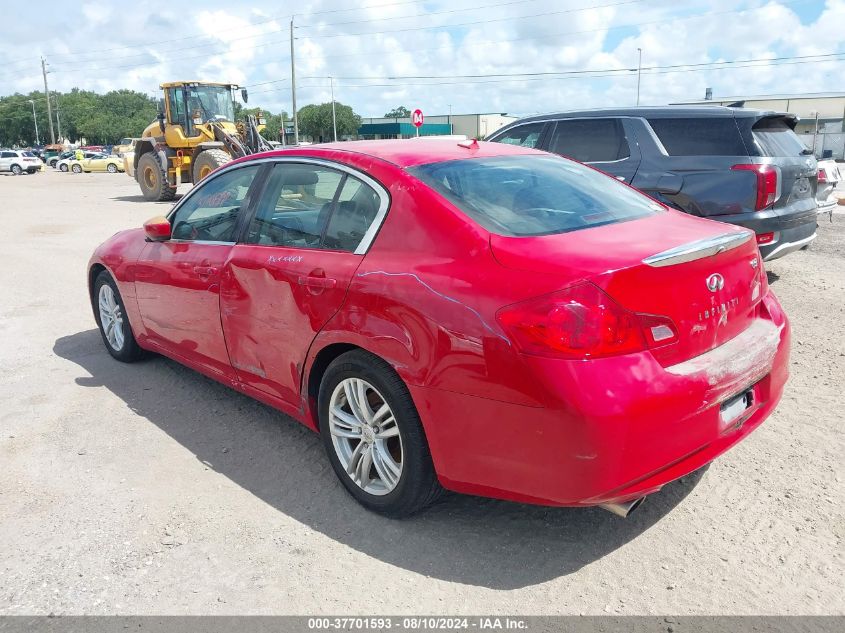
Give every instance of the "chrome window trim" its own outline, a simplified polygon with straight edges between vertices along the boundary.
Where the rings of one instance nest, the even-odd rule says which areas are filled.
[[[358,246],[351,254],[362,255],[367,253],[379,231],[383,223],[390,205],[390,196],[386,188],[380,183],[360,170],[335,161],[315,157],[290,155],[292,156],[281,156],[269,157],[247,162],[230,167],[224,167],[216,173],[215,177],[244,165],[271,163],[288,163],[311,164],[336,170],[352,176],[360,180],[372,188],[379,197],[380,203],[375,217]],[[319,250],[337,250],[335,249],[315,249]]]
[[[692,261],[715,255],[738,247],[750,240],[754,234],[749,231],[723,233],[713,237],[692,241],[647,257],[642,260],[644,264],[654,267],[663,267]]]
[[[236,242],[205,240],[196,240],[174,239],[170,239],[160,243],[173,243],[198,244],[218,246],[234,246]]]

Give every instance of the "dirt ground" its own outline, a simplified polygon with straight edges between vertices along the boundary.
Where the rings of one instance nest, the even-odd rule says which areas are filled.
[[[813,248],[768,264],[769,277],[793,324],[792,376],[781,406],[761,428],[708,469],[664,488],[625,521],[600,509],[548,509],[453,495],[416,518],[397,523],[366,512],[350,499],[334,477],[317,436],[280,414],[159,356],[133,366],[113,362],[101,344],[86,295],[85,266],[93,247],[113,233],[167,211],[170,205],[145,202],[126,175],[49,173],[1,179],[4,266],[0,267],[0,614],[489,614],[845,614],[843,547],[845,520],[843,412],[845,405],[845,213],[823,218]]]

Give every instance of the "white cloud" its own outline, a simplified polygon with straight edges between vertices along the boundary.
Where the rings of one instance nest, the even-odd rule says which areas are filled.
[[[335,97],[365,116],[378,116],[397,105],[422,108],[428,113],[454,112],[503,111],[522,114],[574,108],[634,104],[637,73],[595,78],[544,78],[515,80],[447,78],[454,76],[636,67],[637,48],[643,48],[643,67],[844,52],[845,0],[694,0],[684,3],[646,1],[622,3],[611,0],[529,0],[506,3],[502,0],[429,0],[422,2],[367,0],[354,5],[340,0],[318,0],[297,6],[296,50],[299,106],[329,100],[328,74],[335,77]],[[250,105],[290,110],[289,17],[282,14],[289,5],[257,0],[247,9],[219,0],[206,0],[196,19],[186,23],[180,11],[163,6],[152,15],[142,4],[122,5],[119,12],[102,3],[42,2],[31,10],[24,8],[14,22],[0,27],[0,34],[13,50],[31,50],[31,58],[16,56],[0,70],[0,93],[37,91],[42,86],[38,56],[42,52],[51,64],[50,86],[63,91],[75,86],[102,91],[125,87],[151,93],[160,82],[193,77],[251,85]],[[843,62],[831,61],[692,72],[643,72],[640,102],[651,105],[702,96],[707,86],[717,95],[842,91]],[[410,75],[434,75],[445,79],[385,79]],[[612,5],[585,11],[576,10],[591,5]]]

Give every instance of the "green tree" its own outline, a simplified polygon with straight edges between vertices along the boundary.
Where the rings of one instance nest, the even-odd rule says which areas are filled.
[[[322,104],[310,104],[300,109],[298,113],[298,120],[301,133],[319,142],[327,142],[333,140],[332,104],[327,102]],[[356,134],[362,122],[361,117],[355,113],[350,106],[335,102],[335,106],[338,137]]]
[[[411,111],[404,106],[399,106],[386,113],[383,118],[407,118],[411,116]]]

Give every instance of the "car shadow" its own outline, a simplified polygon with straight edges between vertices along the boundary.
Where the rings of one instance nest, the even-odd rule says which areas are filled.
[[[80,366],[77,385],[94,388],[107,387],[136,413],[156,425],[205,464],[282,513],[336,541],[386,563],[434,578],[495,589],[512,589],[534,585],[572,573],[616,550],[649,529],[683,500],[703,476],[703,469],[665,487],[625,520],[599,508],[548,508],[452,494],[416,516],[399,522],[365,511],[345,491],[329,465],[319,436],[284,415],[159,355],[129,366],[109,357],[95,328],[57,339],[53,353]]]
[[[766,272],[768,284],[770,285],[776,282],[780,279],[780,276],[776,273],[767,270]]]
[[[139,202],[150,203],[151,201],[145,199],[143,195],[137,194],[139,195],[134,195],[116,196],[109,199],[120,202]],[[156,204],[165,204],[172,205],[174,202],[179,200],[184,194],[178,193],[172,200],[152,202]]]

